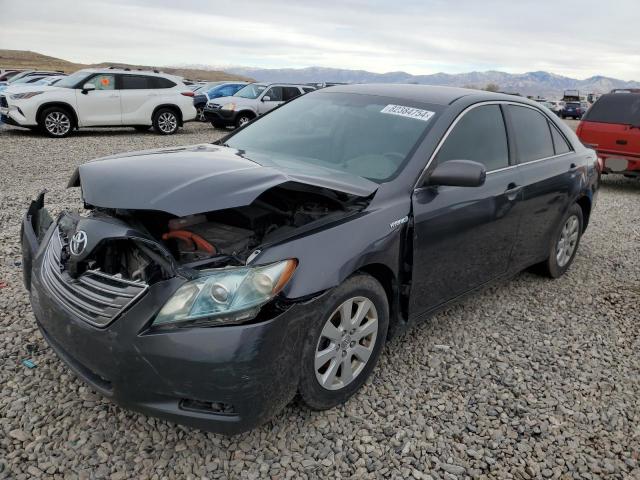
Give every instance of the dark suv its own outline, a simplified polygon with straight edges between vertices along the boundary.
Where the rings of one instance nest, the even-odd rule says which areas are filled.
[[[578,136],[583,143],[596,150],[603,164],[603,173],[620,173],[630,177],[640,177],[640,93],[621,92],[603,95],[596,102],[582,120],[577,129]]]

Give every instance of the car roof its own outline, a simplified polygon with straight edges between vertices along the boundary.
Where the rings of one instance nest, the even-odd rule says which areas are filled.
[[[106,67],[102,68],[90,68],[79,70],[81,71],[91,73],[113,73],[135,75],[144,75],[153,76],[172,79],[178,79],[182,82],[182,77],[165,73],[158,70],[152,70],[134,69],[119,67]]]
[[[353,84],[351,85],[341,85],[328,87],[318,91],[322,93],[329,92],[362,94],[382,96],[439,105],[448,105],[463,97],[472,96],[479,101],[497,100],[508,101],[518,101],[522,103],[529,103],[520,98],[505,94],[469,89],[453,87],[411,84]]]

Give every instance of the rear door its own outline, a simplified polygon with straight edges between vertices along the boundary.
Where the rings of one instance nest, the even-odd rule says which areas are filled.
[[[454,159],[474,160],[484,164],[487,171],[486,182],[480,187],[425,186],[415,189],[412,199],[414,222],[413,280],[411,298],[411,314],[420,314],[500,276],[508,270],[512,249],[516,241],[520,214],[519,204],[521,183],[517,168],[510,159],[510,151],[501,105],[489,104],[474,107],[461,115],[434,158],[435,165]]]
[[[95,85],[95,90],[84,92],[81,88],[76,90],[76,99],[80,126],[113,126],[122,125],[122,120],[120,100],[120,91],[116,89],[116,81],[115,74],[110,73],[106,74],[96,74],[85,82]]]
[[[632,93],[615,93],[602,96],[590,109],[578,128],[577,133],[582,142],[597,150],[599,156],[605,159],[605,168],[625,170],[624,162],[614,161],[622,157],[640,161],[640,94]]]
[[[148,111],[148,103],[154,103],[158,95],[158,91],[154,87],[153,78],[145,75],[135,75],[123,74],[119,76],[120,96],[122,112],[122,121],[124,125],[130,125],[151,124],[151,117]]]
[[[550,118],[537,108],[525,105],[508,105],[506,109],[510,135],[514,140],[516,155],[523,184],[522,200],[523,216],[513,259],[516,267],[523,267],[542,260],[548,257],[551,237],[571,201],[577,196],[576,187],[579,183],[580,167],[584,162],[572,148],[568,141]]]

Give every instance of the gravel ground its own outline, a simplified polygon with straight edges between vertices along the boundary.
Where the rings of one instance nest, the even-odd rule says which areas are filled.
[[[390,342],[370,382],[347,405],[325,412],[311,412],[294,403],[264,427],[232,438],[208,434],[126,411],[101,398],[75,378],[47,346],[37,330],[21,280],[19,223],[29,198],[43,188],[49,188],[48,201],[53,210],[77,206],[77,193],[63,188],[75,165],[98,156],[137,149],[212,141],[219,133],[204,125],[191,124],[174,137],[164,137],[125,130],[85,131],[64,140],[52,140],[13,128],[0,129],[0,356],[0,478],[312,478],[321,477],[454,479],[459,478],[640,478],[640,338],[638,333],[640,292],[640,182],[617,177],[605,178],[597,207],[569,274],[554,282],[528,273],[468,298]],[[31,358],[36,368],[28,369],[20,362]]]

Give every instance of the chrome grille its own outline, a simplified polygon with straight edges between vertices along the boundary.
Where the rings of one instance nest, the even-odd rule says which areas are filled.
[[[41,274],[43,282],[53,297],[65,308],[83,320],[97,327],[103,327],[107,325],[132,304],[147,290],[148,285],[142,282],[135,282],[127,280],[95,270],[89,270],[75,279],[62,270],[60,257],[63,245],[59,230],[55,229],[44,255]]]

